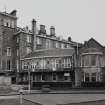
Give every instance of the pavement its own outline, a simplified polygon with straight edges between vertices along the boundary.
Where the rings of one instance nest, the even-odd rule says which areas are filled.
[[[51,90],[48,92],[44,92],[41,90],[30,90],[30,93],[29,90],[23,90],[23,94],[105,94],[105,90]],[[8,93],[11,94],[21,94],[18,92],[10,92],[12,93]]]
[[[95,90],[51,90],[48,92],[44,92],[41,90],[29,90],[31,91],[27,90],[23,90],[23,93],[21,93],[25,95],[36,94],[105,94],[105,90],[97,90],[93,89]],[[13,95],[20,95],[20,93],[18,92],[12,91],[14,92],[6,93],[0,93],[0,96],[7,96],[10,95],[8,96]]]

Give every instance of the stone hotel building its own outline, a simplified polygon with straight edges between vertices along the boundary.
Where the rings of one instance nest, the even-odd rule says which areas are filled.
[[[28,84],[30,81],[31,87],[40,88],[44,85],[48,85],[52,88],[69,88],[75,86],[87,86],[91,85],[88,83],[100,83],[104,82],[104,77],[105,55],[105,48],[94,39],[92,38],[83,44],[76,42],[72,41],[71,36],[70,38],[69,36],[67,40],[62,39],[56,35],[55,29],[54,25],[50,27],[50,32],[51,33],[47,34],[45,25],[40,25],[40,29],[37,29],[37,23],[35,19],[32,20],[32,29],[30,30],[27,26],[24,28],[17,27],[17,21],[16,10],[14,10],[10,13],[2,12],[0,12],[0,75],[11,79],[11,83],[22,84]]]

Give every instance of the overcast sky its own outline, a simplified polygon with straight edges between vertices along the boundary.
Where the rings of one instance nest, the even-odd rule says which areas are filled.
[[[69,36],[71,36],[73,41],[83,42],[86,40],[87,40],[92,37],[94,38],[103,45],[105,45],[105,40],[104,35],[105,37],[105,0],[0,0],[0,11],[4,11],[5,6],[6,7],[6,11],[9,12],[15,9],[17,10],[18,24],[18,26],[23,27],[25,27],[27,24],[31,29],[31,21],[34,17],[37,21],[37,25],[44,24],[46,27],[48,34],[50,26],[55,26],[57,36],[62,36],[66,38]]]

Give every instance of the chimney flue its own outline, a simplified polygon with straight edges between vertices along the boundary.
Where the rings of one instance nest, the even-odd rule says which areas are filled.
[[[32,21],[32,28],[33,40],[33,51],[37,50],[36,49],[36,20],[34,18]]]
[[[52,26],[50,28],[50,34],[51,36],[55,36],[55,28],[56,27]]]
[[[46,32],[45,25],[40,25],[39,35],[40,34],[46,34]]]
[[[72,40],[72,38],[70,37],[68,37],[68,41],[71,42]]]

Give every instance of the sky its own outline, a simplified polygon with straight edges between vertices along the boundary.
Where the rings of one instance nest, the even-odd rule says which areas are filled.
[[[59,36],[60,36],[66,39],[70,36],[74,42],[75,41],[82,43],[85,41],[89,40],[92,37],[98,41],[100,43],[105,46],[105,41],[104,37],[105,33],[105,0],[0,0],[0,10],[1,12],[5,11],[5,7],[7,12],[10,12],[15,9],[17,10],[18,24],[19,27],[24,27],[29,26],[30,30],[31,28],[31,22],[34,17],[35,20],[36,18],[38,29],[40,24],[44,24],[46,27],[47,32],[49,35],[49,30],[50,26],[54,26],[56,30],[56,35]]]

